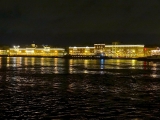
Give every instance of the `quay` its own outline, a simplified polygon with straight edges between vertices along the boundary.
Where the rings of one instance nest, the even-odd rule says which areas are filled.
[[[88,56],[84,55],[71,55],[57,56],[48,56],[34,55],[11,55],[13,56],[5,55],[0,55],[0,57],[30,57],[45,58],[56,58],[71,59],[122,59],[126,60],[133,59],[138,59],[136,58],[131,58],[117,57],[111,57],[105,56],[91,55],[86,55]]]

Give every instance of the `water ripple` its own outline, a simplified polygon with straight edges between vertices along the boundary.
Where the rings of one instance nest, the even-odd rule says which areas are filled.
[[[151,119],[159,119],[160,105],[160,97],[159,67],[159,63],[127,60],[107,60],[102,63],[98,60],[66,60],[62,59],[32,58],[1,58],[0,79],[0,118],[3,119],[74,119],[132,119],[136,120]]]

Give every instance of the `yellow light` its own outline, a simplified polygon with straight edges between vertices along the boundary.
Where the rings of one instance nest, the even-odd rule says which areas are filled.
[[[72,49],[70,52],[72,53]]]
[[[86,53],[88,52],[86,51],[85,51]]]
[[[132,60],[132,66],[134,66],[136,62],[135,60]]]
[[[57,52],[56,50],[55,52]]]

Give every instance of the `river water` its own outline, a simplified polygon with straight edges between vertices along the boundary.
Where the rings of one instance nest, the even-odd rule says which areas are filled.
[[[160,62],[151,62],[132,60],[109,59],[105,60],[101,59],[97,60],[85,59],[73,59],[51,58],[22,57],[21,57],[0,57],[0,119],[69,119],[73,120],[78,119],[78,120],[91,119],[95,120],[98,119],[129,119],[133,120],[154,119],[160,119]]]

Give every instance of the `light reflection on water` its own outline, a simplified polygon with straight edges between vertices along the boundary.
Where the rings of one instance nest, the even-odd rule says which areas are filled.
[[[44,74],[68,74],[66,73],[73,74],[81,73],[90,74],[128,74],[126,73],[130,74],[136,72],[134,71],[139,72],[144,74],[137,74],[140,76],[149,76],[155,78],[160,78],[160,63],[158,62],[151,62],[132,60],[110,59],[106,60],[102,59],[98,60],[86,59],[69,59],[71,60],[56,58],[43,58],[27,57],[21,58],[23,57],[8,57],[6,58],[0,58],[0,64],[1,64],[0,68],[3,68],[17,70],[21,70],[20,72],[24,71],[27,72],[37,73]]]
[[[74,74],[80,73],[93,74],[104,74],[111,73],[116,74],[121,73],[122,70],[124,75],[125,69],[126,70],[128,70],[125,74],[127,74],[127,72],[134,72],[135,70],[140,72],[144,73],[147,71],[151,71],[146,75],[150,74],[150,76],[156,78],[160,76],[160,71],[159,73],[160,67],[160,63],[156,62],[149,62],[133,60],[110,59],[106,60],[102,59],[98,60],[92,59],[72,59],[66,60],[68,59],[52,58],[45,58],[27,57],[23,57],[25,58],[19,57],[8,57],[4,58],[0,58],[1,69],[3,67],[5,67],[7,69],[14,69],[28,71],[32,71],[33,73],[48,74],[67,74],[65,73]],[[116,71],[117,69],[117,73]]]
[[[23,120],[28,118],[35,119],[67,119],[67,117],[73,119],[88,119],[92,118],[103,119],[147,119],[145,118],[159,119],[160,103],[159,99],[160,93],[160,84],[159,80],[160,76],[160,62],[150,62],[133,60],[111,59],[103,60],[105,59],[67,59],[55,58],[17,57],[8,57],[4,58],[0,57],[0,102],[1,106],[0,117],[2,119],[17,119],[17,116],[21,116]]]

